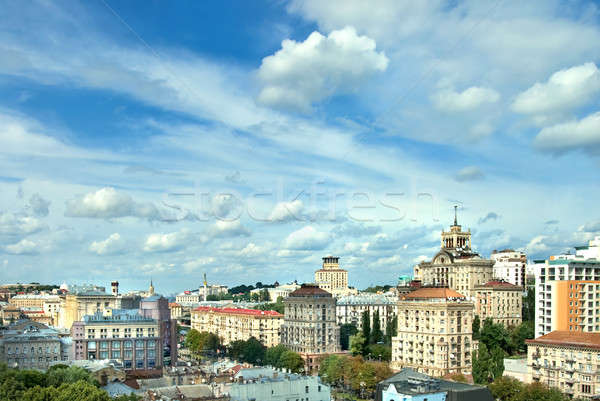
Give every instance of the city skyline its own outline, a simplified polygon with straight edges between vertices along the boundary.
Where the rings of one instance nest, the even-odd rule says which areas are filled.
[[[426,2],[410,7],[392,0],[371,8],[359,2],[327,3],[315,1],[263,2],[259,8],[239,2],[161,4],[102,2],[37,2],[29,8],[14,2],[0,2],[4,22],[0,27],[0,179],[0,262],[4,282],[91,283],[107,286],[117,279],[124,289],[145,289],[152,278],[159,293],[170,294],[200,286],[205,271],[211,284],[311,282],[325,255],[339,256],[341,267],[348,270],[349,285],[393,284],[423,259],[430,260],[440,248],[440,233],[451,225],[458,204],[458,223],[472,232],[473,248],[487,258],[494,249],[524,250],[529,258],[548,258],[600,235],[600,216],[595,212],[600,138],[600,9],[592,2],[467,2],[456,4]]]

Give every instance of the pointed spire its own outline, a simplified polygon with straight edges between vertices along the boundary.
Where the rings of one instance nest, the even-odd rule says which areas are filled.
[[[454,225],[455,226],[459,225],[457,223],[457,207],[459,206],[455,205],[454,208],[455,210]]]

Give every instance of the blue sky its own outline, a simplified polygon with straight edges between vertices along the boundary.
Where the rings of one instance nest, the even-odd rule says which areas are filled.
[[[451,223],[454,203],[460,205],[459,221],[473,232],[473,245],[483,255],[505,247],[525,250],[532,258],[548,257],[599,235],[600,219],[597,210],[600,144],[600,11],[594,2],[428,1],[325,2],[313,0],[249,2],[105,2],[0,2],[0,265],[3,281],[86,282],[105,283],[117,278],[125,289],[144,288],[152,276],[159,292],[170,293],[198,286],[205,271],[211,282],[227,284],[300,280],[311,281],[323,255],[339,255],[353,285],[393,284],[419,260],[433,256],[439,246],[439,231]]]

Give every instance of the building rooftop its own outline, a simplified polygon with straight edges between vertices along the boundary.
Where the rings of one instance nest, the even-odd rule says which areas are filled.
[[[495,288],[509,289],[518,290],[523,290],[523,288],[505,281],[499,280],[492,280],[482,285],[476,286],[476,288],[484,288],[482,287]]]
[[[104,315],[100,312],[93,315],[88,315],[84,316],[83,321],[86,323],[123,322],[140,321],[146,321],[150,322],[154,321],[154,319],[140,315],[137,309],[111,309],[111,315]]]
[[[448,288],[442,287],[422,287],[422,288],[406,294],[402,296],[402,299],[408,299],[406,300],[415,299],[455,299],[457,298],[466,299],[463,295],[454,290]]]
[[[360,294],[356,295],[351,295],[345,296],[338,298],[337,305],[370,304],[388,304],[392,305],[396,303],[396,300],[384,295],[380,294]]]
[[[256,316],[279,317],[283,317],[283,315],[275,311],[269,310],[270,311],[265,311],[253,309],[233,308],[220,308],[206,306],[202,306],[194,309],[194,310],[197,311],[209,312],[225,314],[232,314],[247,315]]]
[[[600,350],[600,333],[599,333],[564,331],[554,331],[535,339],[526,340],[526,344],[552,345],[577,347],[580,348],[591,348]]]
[[[332,294],[322,289],[316,284],[302,284],[301,287],[289,294],[289,297],[332,297]]]

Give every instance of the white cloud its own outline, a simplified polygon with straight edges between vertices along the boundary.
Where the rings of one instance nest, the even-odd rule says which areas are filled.
[[[534,237],[525,247],[526,253],[530,255],[534,254],[538,254],[543,252],[547,252],[550,248],[549,246],[544,243],[544,242],[548,237],[544,235],[540,235]]]
[[[219,219],[228,219],[234,217],[238,217],[241,213],[242,201],[234,194],[227,194],[223,193],[214,196],[212,200],[212,209],[213,215]]]
[[[429,256],[424,255],[420,255],[412,259],[413,264],[417,264],[421,262],[430,260],[432,258]]]
[[[534,141],[534,146],[541,150],[545,150],[557,153],[561,153],[571,150],[579,149],[592,154],[598,154],[600,146],[600,112],[596,112],[580,120],[576,120],[543,128],[538,134]]]
[[[288,249],[297,250],[322,250],[328,245],[330,238],[327,233],[317,231],[313,226],[306,226],[289,234],[283,242],[283,247]]]
[[[156,220],[160,218],[160,214],[156,206],[151,203],[139,203],[134,201],[129,195],[118,192],[113,187],[105,187],[95,192],[91,192],[77,198],[66,201],[65,216],[71,217],[103,218],[105,219],[132,216],[152,220]]]
[[[21,216],[11,213],[0,213],[0,235],[8,237],[16,237],[30,235],[41,231],[47,228],[47,225],[43,223],[37,218],[28,216]]]
[[[41,217],[46,217],[49,213],[49,207],[51,202],[47,200],[42,197],[37,192],[30,197],[27,207],[32,213],[33,215]]]
[[[257,245],[254,243],[250,242],[240,251],[239,251],[238,255],[243,257],[250,258],[258,257],[263,255],[266,254],[270,247],[266,246],[261,246]]]
[[[189,240],[189,233],[186,229],[182,231],[164,234],[158,233],[151,234],[147,236],[143,249],[146,252],[167,252],[180,249]]]
[[[121,237],[119,233],[114,233],[104,240],[100,241],[93,241],[88,248],[90,252],[95,253],[99,255],[111,255],[121,253],[124,249],[125,244]]]
[[[38,245],[32,241],[27,239],[23,239],[17,243],[5,246],[5,250],[7,253],[19,255],[30,255],[38,253]]]
[[[373,74],[387,70],[388,60],[383,52],[377,53],[375,41],[365,36],[359,36],[353,27],[347,27],[332,32],[326,37],[315,31],[302,43],[287,39],[282,42],[282,48],[273,55],[264,58],[258,72],[259,77],[264,86],[259,95],[259,101],[272,107],[297,109],[305,112],[310,110],[311,104],[338,93],[347,93],[355,91]]]
[[[475,109],[483,105],[497,102],[500,98],[500,94],[493,89],[473,86],[461,92],[457,92],[453,90],[443,90],[435,94],[432,98],[435,105],[439,110],[453,112],[462,112]]]
[[[482,180],[485,176],[483,172],[479,167],[475,166],[468,166],[458,171],[454,178],[454,179],[459,182],[473,181],[478,180]]]
[[[190,273],[195,271],[201,268],[212,264],[217,260],[213,257],[201,257],[184,263],[183,266],[185,272]]]
[[[281,202],[277,203],[271,212],[269,216],[269,221],[280,222],[285,222],[295,220],[301,220],[302,218],[301,214],[303,210],[303,202],[299,199],[289,202]]]
[[[239,220],[232,221],[218,220],[210,227],[208,232],[210,236],[215,237],[227,237],[246,236],[250,236],[251,234],[248,229],[243,226]]]
[[[546,83],[537,83],[525,91],[518,95],[512,105],[512,109],[517,112],[525,114],[540,114],[556,112],[560,112],[578,107],[588,102],[596,93],[600,91],[600,72],[594,63],[589,62],[584,64],[555,72]]]
[[[354,242],[349,242],[344,245],[344,251],[345,251],[353,253],[359,253],[357,252],[363,253],[367,252],[369,246],[369,242],[364,242],[360,243]]]

